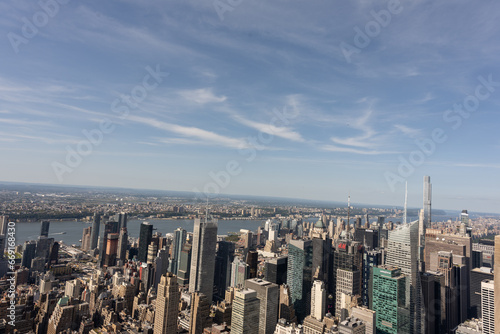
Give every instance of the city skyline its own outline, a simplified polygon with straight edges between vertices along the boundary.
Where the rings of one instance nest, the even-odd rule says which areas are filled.
[[[433,207],[484,212],[498,212],[500,180],[498,176],[500,142],[495,135],[500,115],[495,111],[500,101],[500,70],[495,58],[499,43],[498,4],[407,2],[313,4],[297,1],[273,3],[242,2],[222,12],[211,2],[180,1],[143,3],[129,0],[118,3],[58,3],[57,9],[44,9],[37,3],[6,1],[0,5],[4,17],[0,24],[2,52],[0,66],[0,143],[5,163],[0,168],[4,181],[187,191],[219,188],[219,194],[241,194],[342,201],[350,194],[354,202],[381,205],[404,205],[404,181],[408,181],[408,206],[421,207],[421,176],[431,174],[434,184]],[[214,181],[213,175],[222,175],[233,161],[229,180]],[[86,153],[67,164],[68,154],[79,149]],[[113,123],[111,128],[100,123],[107,119]],[[38,21],[46,11],[47,22]],[[137,96],[137,103],[125,96]]]

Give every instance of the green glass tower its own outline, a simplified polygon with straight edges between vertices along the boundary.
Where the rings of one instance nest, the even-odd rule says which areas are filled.
[[[406,295],[406,281],[407,277],[401,273],[401,269],[390,266],[373,267],[373,309],[376,313],[376,334],[386,334],[409,333],[410,324],[409,307],[409,302]]]

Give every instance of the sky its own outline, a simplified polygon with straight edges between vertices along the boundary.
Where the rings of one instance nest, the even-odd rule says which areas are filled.
[[[403,206],[406,181],[409,207],[422,207],[422,176],[430,174],[433,185],[433,207],[443,209],[467,209],[472,212],[500,212],[500,138],[498,134],[500,94],[500,1],[408,1],[182,0],[156,0],[88,1],[52,0],[32,1],[4,0],[0,6],[0,180],[41,183],[193,191],[201,198],[208,193],[275,196],[346,202],[349,194],[353,203]]]

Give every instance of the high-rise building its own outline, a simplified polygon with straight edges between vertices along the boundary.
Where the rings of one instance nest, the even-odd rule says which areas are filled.
[[[106,257],[106,253],[108,242],[108,238],[109,234],[114,233],[115,225],[117,225],[117,223],[112,221],[107,221],[109,222],[104,223],[104,227],[102,233],[102,234],[99,240],[99,249],[100,263],[101,267],[105,265]]]
[[[126,228],[127,226],[127,213],[123,212],[116,214],[115,218],[118,223],[118,230],[119,232],[122,228]]]
[[[376,312],[370,309],[363,307],[353,307],[352,310],[352,317],[358,318],[358,319],[362,320],[366,327],[365,328],[365,334],[376,334],[376,329],[375,325],[376,323]]]
[[[248,273],[248,278],[253,278],[257,277],[258,263],[258,252],[254,250],[249,250],[247,253],[246,262],[248,265],[249,272]]]
[[[435,271],[431,272],[430,271],[421,274],[422,293],[423,300],[422,298],[423,311],[425,315],[424,319],[425,333],[428,334],[437,334],[441,333],[441,287],[444,282],[444,276],[442,273]]]
[[[388,245],[386,253],[386,264],[390,266],[400,268],[401,272],[406,276],[405,282],[407,286],[405,290],[406,294],[406,298],[409,302],[410,308],[410,334],[422,332],[421,316],[422,312],[417,312],[417,293],[421,292],[421,288],[417,289],[417,285],[420,284],[419,266],[419,257],[418,253],[419,247],[419,234],[418,236],[419,221],[417,220],[409,224],[401,226],[389,232]],[[375,285],[372,289],[375,290]],[[419,318],[417,320],[417,314]]]
[[[326,312],[326,288],[324,282],[319,280],[314,280],[311,295],[311,316],[317,320],[322,321],[324,316]]]
[[[312,239],[313,251],[312,272],[314,279],[320,280],[327,283],[327,290],[329,294],[334,292],[333,280],[332,267],[333,260],[332,253],[333,252],[332,245],[332,240],[326,237],[325,233],[320,232],[318,231],[326,230],[321,219],[315,224],[316,236]]]
[[[340,322],[338,327],[339,331],[339,334],[362,334],[366,333],[366,324],[360,319],[358,319],[354,317],[350,317]]]
[[[494,286],[496,292],[494,296],[494,309],[498,313],[500,309],[500,234],[495,237],[495,251],[494,280]],[[498,315],[495,319],[495,328],[500,332],[500,318]]]
[[[335,298],[336,303],[335,308],[335,316],[339,319],[344,320],[345,316],[346,318],[350,312],[346,312],[349,308],[352,300],[355,296],[360,295],[360,270],[354,270],[337,269],[336,289]]]
[[[162,276],[158,286],[156,304],[154,330],[154,334],[173,333],[178,333],[177,324],[178,312],[180,296],[180,292],[176,276],[175,276],[170,273]]]
[[[235,292],[231,322],[231,334],[259,334],[259,329],[260,300],[257,297],[257,292],[250,289],[237,289]]]
[[[287,283],[287,274],[288,256],[277,257],[271,258],[266,261],[264,265],[264,276],[265,280],[269,281],[278,285],[285,284]]]
[[[118,242],[118,244],[117,259],[121,260],[123,264],[124,263],[126,259],[126,254],[128,247],[128,234],[127,227],[122,227],[120,231]]]
[[[431,214],[432,190],[432,185],[430,181],[430,176],[424,176],[423,195],[423,199],[424,221],[424,226],[430,226],[431,220]]]
[[[151,242],[153,229],[153,225],[147,222],[143,222],[140,226],[139,242],[138,249],[138,254],[137,259],[142,262],[146,262],[147,260],[148,246],[149,246]]]
[[[231,274],[231,264],[234,259],[235,248],[235,244],[233,242],[225,241],[219,241],[217,244],[217,250],[215,262],[214,281],[215,289],[216,293],[216,297],[221,300],[225,298],[225,292],[227,288],[230,284]]]
[[[186,243],[183,247],[180,258],[178,270],[178,281],[180,286],[188,286],[189,284],[191,261],[192,245],[188,243]]]
[[[98,243],[100,224],[100,215],[96,213],[94,213],[94,215],[92,227],[91,242],[90,249],[92,250],[97,248],[98,247]]]
[[[105,256],[104,266],[111,267],[109,266],[114,266],[116,263],[118,248],[119,235],[116,233],[111,233],[107,234],[107,240]]]
[[[153,264],[154,272],[155,277],[153,285],[155,289],[156,289],[159,283],[160,283],[161,277],[165,275],[168,271],[169,259],[167,250],[164,248],[159,250]],[[174,276],[178,283],[178,278],[174,274]]]
[[[156,243],[152,241],[148,247],[147,261],[146,262],[150,264],[153,264],[158,252],[158,247]]]
[[[245,281],[245,287],[257,292],[257,297],[260,301],[259,322],[259,334],[273,334],[278,320],[279,289],[279,286],[273,283],[262,280],[262,279],[253,278]]]
[[[406,282],[406,277],[399,268],[388,266],[373,267],[373,309],[376,313],[376,333],[396,334],[401,333],[410,333],[410,325],[409,302],[406,291],[407,286]]]
[[[32,260],[36,257],[36,242],[34,241],[26,241],[23,246],[22,262],[22,266],[27,268],[31,268],[31,264]]]
[[[285,284],[280,286],[279,309],[279,319],[284,319],[291,323],[296,323],[297,321],[294,309],[289,286]]]
[[[359,271],[362,269],[363,257],[363,247],[360,242],[344,239],[339,239],[334,241],[333,264],[333,281],[332,283],[335,288],[333,295],[334,299],[332,301],[334,305],[329,305],[329,311],[332,315],[336,314],[336,303],[335,299],[336,297],[337,277],[338,269],[341,269],[351,271]],[[361,291],[361,282],[360,278],[357,282],[359,286],[355,291]]]
[[[485,280],[489,280],[493,281],[494,277],[492,269],[483,267],[481,268],[474,268],[470,273],[470,289],[469,293],[470,307],[468,317],[470,319],[474,318],[477,319],[482,318],[481,309],[481,282]]]
[[[42,221],[41,224],[41,229],[40,236],[48,237],[50,225],[50,221]]]
[[[57,303],[53,312],[50,317],[48,324],[48,328],[47,333],[50,334],[56,334],[60,333],[64,330],[71,328],[72,321],[73,319],[74,305],[69,305],[68,303],[69,297],[62,297]]]
[[[174,238],[172,246],[171,259],[170,266],[170,270],[174,275],[178,275],[178,271],[181,253],[184,245],[186,241],[187,234],[186,230],[183,229],[179,227],[174,232]]]
[[[290,288],[291,298],[298,320],[301,321],[310,313],[310,306],[309,302],[312,285],[312,261],[313,249],[311,240],[290,240],[289,245],[288,262],[287,279],[287,283]]]
[[[90,251],[91,241],[91,235],[92,227],[88,227],[83,229],[82,239],[81,244],[81,249],[84,251]]]
[[[495,285],[493,281],[486,280],[481,283],[481,310],[483,322],[483,334],[494,334],[500,332],[496,330],[495,309]]]
[[[210,317],[210,309],[211,301],[202,293],[198,292],[194,292],[191,296],[191,313],[189,334],[202,334],[205,327],[211,326]]]
[[[217,236],[218,225],[216,220],[209,220],[207,216],[203,222],[200,218],[196,218],[194,222],[193,237],[193,241],[189,287],[189,292],[193,293],[196,291],[203,293],[211,303],[213,294],[214,282],[215,259]]]
[[[363,306],[370,307],[371,285],[371,272],[372,268],[382,264],[382,251],[378,249],[376,250],[369,250],[364,252],[363,255],[362,278],[362,287],[361,291],[362,299]]]

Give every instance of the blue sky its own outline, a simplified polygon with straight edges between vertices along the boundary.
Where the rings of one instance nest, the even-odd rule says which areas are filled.
[[[46,13],[37,1],[4,1],[0,5],[0,118],[1,180],[14,181],[108,186],[193,191],[216,190],[221,193],[278,196],[340,201],[350,193],[353,203],[403,205],[404,181],[408,181],[410,206],[421,207],[423,175],[430,175],[433,183],[433,205],[437,208],[490,212],[500,212],[500,147],[499,126],[500,80],[500,3],[493,1],[472,2],[400,1],[264,1],[254,0],[228,1],[67,1],[44,0]],[[102,134],[90,147],[82,131]],[[112,128],[104,134],[99,127],[104,120],[112,122]],[[79,159],[66,161],[69,152],[80,149]],[[212,175],[230,175],[221,177],[217,186]],[[439,131],[438,140],[433,139],[433,131]],[[277,119],[277,113],[289,116]]]

